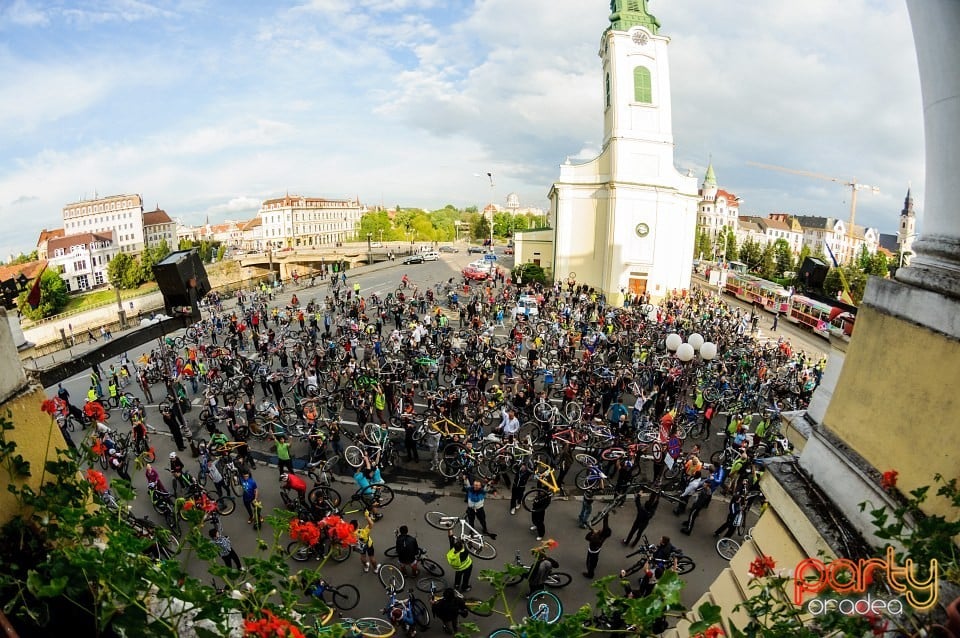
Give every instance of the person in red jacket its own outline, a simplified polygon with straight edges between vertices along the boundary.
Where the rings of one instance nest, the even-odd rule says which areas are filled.
[[[298,499],[301,504],[306,505],[306,494],[307,486],[304,480],[295,474],[285,473],[280,476],[280,485],[282,490],[292,490],[296,492]]]

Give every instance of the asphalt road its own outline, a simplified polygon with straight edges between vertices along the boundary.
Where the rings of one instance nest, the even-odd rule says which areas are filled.
[[[422,516],[433,509],[455,514],[466,511],[459,486],[438,483],[422,464],[409,464],[384,476],[399,494],[385,511],[373,534],[378,558],[393,543],[394,529],[406,523],[435,560],[446,566],[444,557],[447,547],[445,533],[428,526]],[[717,555],[711,533],[725,518],[725,503],[717,498],[700,518],[691,537],[679,535],[680,520],[670,512],[670,503],[664,502],[646,532],[652,543],[662,534],[669,535],[698,565],[688,577],[682,601],[690,607],[728,563]],[[578,528],[576,521],[581,505],[574,488],[570,500],[555,500],[546,514],[547,536],[560,542],[554,553],[562,570],[574,575],[573,584],[558,592],[566,608],[572,610],[595,599],[589,580],[582,575],[586,552],[585,531]],[[490,529],[499,535],[493,544],[499,551],[495,561],[475,561],[472,597],[485,598],[493,592],[478,578],[479,569],[496,568],[512,560],[518,550],[525,560],[536,541],[530,527],[530,514],[521,508],[514,517],[509,514],[508,501],[494,498],[487,505]],[[479,256],[463,253],[441,255],[440,261],[385,269],[356,277],[363,295],[375,293],[381,296],[396,289],[404,272],[420,287],[445,282],[451,277],[460,282],[459,269]],[[328,563],[323,573],[333,583],[352,582],[361,590],[360,606],[350,613],[355,616],[378,615],[388,600],[374,573],[363,573],[358,557],[341,564]],[[602,551],[597,576],[611,574],[633,563],[619,541],[632,524],[634,502],[630,501],[610,519],[614,534]],[[258,555],[258,536],[270,543],[274,535],[267,525],[259,532],[246,523],[246,514],[238,500],[236,512],[224,518],[225,531],[241,556]],[[280,506],[277,467],[260,463],[255,473],[266,510]],[[150,437],[157,450],[157,468],[165,468],[173,443],[154,405],[147,408],[147,421],[158,430]],[[142,497],[132,506],[136,514],[156,517],[147,499],[144,473],[132,471],[134,486]],[[295,292],[302,302],[322,298],[329,290],[320,284],[314,288],[289,289],[279,297],[283,303]],[[79,375],[63,382],[76,402],[81,402],[86,390],[87,375]],[[487,631],[508,624],[496,614],[489,618],[469,618]],[[520,619],[525,583],[509,590]],[[209,583],[204,564],[195,561],[185,566],[191,573]],[[271,452],[266,442],[254,441],[251,446],[260,459],[269,459]],[[189,471],[196,473],[197,464],[186,451],[182,454]],[[294,441],[294,455],[306,455],[308,444]],[[129,355],[133,361],[153,344],[147,344]],[[339,490],[345,497],[352,493],[352,480]],[[161,469],[162,480],[170,486],[169,474]],[[113,427],[127,427],[116,415]],[[708,441],[707,454],[718,446],[714,441]],[[304,565],[290,561],[293,573]],[[285,545],[290,538],[282,533],[281,542]],[[498,263],[509,268],[502,255]],[[197,409],[186,416],[196,419]],[[140,394],[134,385],[126,389]],[[53,395],[57,388],[48,388],[48,394]],[[431,631],[441,633],[437,623]],[[756,521],[752,515],[747,525]]]

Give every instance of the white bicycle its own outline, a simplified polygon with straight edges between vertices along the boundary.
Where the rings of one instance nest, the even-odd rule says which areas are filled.
[[[477,530],[461,517],[437,511],[430,511],[425,514],[425,521],[436,529],[445,530],[453,529],[459,523],[460,527],[459,534],[454,535],[463,541],[465,547],[470,554],[484,560],[490,560],[496,557],[497,552],[494,546],[487,542],[482,533]]]

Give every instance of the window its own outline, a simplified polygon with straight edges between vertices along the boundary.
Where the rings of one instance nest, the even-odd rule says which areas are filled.
[[[97,270],[94,274],[94,279],[95,285],[102,285],[104,282],[104,276],[102,270]]]
[[[79,290],[83,290],[89,287],[87,275],[84,274],[77,277],[77,286]]]
[[[634,69],[634,101],[641,103],[648,104],[652,103],[652,99],[651,76],[650,71],[645,67],[639,66]]]
[[[605,75],[605,107],[609,108],[611,104],[611,86],[610,75],[608,71]]]

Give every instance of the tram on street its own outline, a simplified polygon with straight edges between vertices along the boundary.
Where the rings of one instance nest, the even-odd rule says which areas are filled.
[[[828,339],[832,329],[838,330],[851,337],[855,321],[855,316],[841,308],[813,299],[800,295],[794,295],[790,300],[790,307],[786,318],[793,323],[807,326],[815,333]]]
[[[778,312],[785,315],[789,309],[790,292],[777,284],[749,274],[730,272],[727,276],[725,288],[726,292],[745,302],[759,305],[771,313]]]

